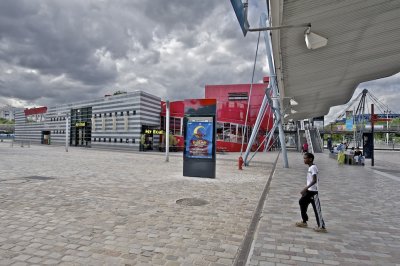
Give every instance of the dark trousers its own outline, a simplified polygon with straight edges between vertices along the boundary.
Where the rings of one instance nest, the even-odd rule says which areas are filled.
[[[318,227],[320,227],[325,228],[325,224],[322,215],[321,207],[320,202],[317,191],[308,191],[300,198],[299,202],[301,213],[301,215],[303,222],[307,222],[308,220],[307,210],[310,203],[311,203],[314,211]]]

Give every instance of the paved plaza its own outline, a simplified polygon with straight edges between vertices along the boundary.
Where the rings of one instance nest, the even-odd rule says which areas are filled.
[[[399,164],[400,153],[391,151],[376,151],[375,167],[370,167],[370,160],[366,160],[366,167],[344,165],[340,166],[326,154],[316,154],[315,162],[319,168],[320,186],[320,197],[323,216],[329,233],[316,233],[311,229],[316,226],[315,217],[310,204],[308,212],[310,217],[309,228],[299,228],[293,226],[294,221],[301,221],[297,198],[299,198],[301,189],[305,184],[305,169],[301,154],[289,153],[291,169],[283,169],[279,161],[263,211],[263,216],[260,222],[252,256],[249,265],[400,265],[400,192],[400,168]]]
[[[23,148],[16,145],[12,148],[6,143],[0,143],[1,166],[0,171],[0,264],[30,265],[34,264],[93,265],[231,265],[245,233],[277,154],[261,154],[251,166],[243,171],[237,171],[237,155],[220,155],[217,164],[217,179],[182,177],[182,153],[171,153],[170,162],[166,163],[162,153],[139,153],[117,152],[78,148],[70,148],[68,153],[61,147],[31,145]],[[202,206],[179,206],[176,201],[184,198],[196,198],[209,202]],[[36,176],[52,179],[44,180],[28,178]]]
[[[182,177],[182,153],[171,153],[169,163],[165,162],[165,156],[160,153],[141,153],[72,148],[66,153],[63,147],[52,146],[10,147],[10,142],[1,142],[0,149],[0,265],[232,265],[240,249],[255,210],[272,169],[277,152],[257,154],[250,166],[241,171],[237,170],[237,153],[217,154],[217,179]],[[329,231],[325,234],[314,233],[311,228],[297,228],[292,225],[300,219],[298,203],[299,192],[304,185],[306,168],[299,152],[289,152],[290,169],[284,169],[280,157],[273,177],[249,256],[247,265],[400,265],[400,212],[399,208],[400,170],[397,164],[400,158],[400,153],[378,152],[374,168],[367,166],[340,166],[326,154],[317,154],[316,162],[320,170],[322,211]],[[196,206],[177,204],[177,200],[186,198],[198,199],[206,205]],[[311,211],[310,226],[315,226],[314,216]]]

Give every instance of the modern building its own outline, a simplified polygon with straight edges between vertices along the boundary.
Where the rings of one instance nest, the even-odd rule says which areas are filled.
[[[247,149],[247,143],[257,118],[258,113],[270,78],[265,77],[261,83],[251,85],[247,84],[205,85],[205,99],[217,99],[217,150],[224,151],[241,151],[243,142],[243,149]],[[173,142],[178,149],[183,149],[183,128],[184,106],[183,101],[170,102],[170,130],[174,137]],[[257,139],[253,148],[255,149],[257,145],[262,143],[266,132],[272,128],[273,124],[270,107],[268,109],[262,121]],[[165,104],[163,101],[161,111],[161,126],[165,131],[166,111]],[[248,110],[247,120],[245,118]]]
[[[7,105],[7,106],[0,107],[0,118],[4,118],[5,119],[10,120],[10,121],[15,119],[15,113],[18,111],[23,110],[23,108],[19,108]]]
[[[109,96],[89,101],[85,101],[51,107],[44,107],[28,109],[16,113],[15,140],[30,141],[33,143],[52,144],[57,144],[61,145],[65,144],[66,135],[66,131],[69,130],[69,145],[76,146],[106,148],[125,148],[139,150],[139,146],[141,138],[141,132],[148,128],[159,127],[160,123],[160,98],[156,96],[140,91],[137,91],[129,93]]]
[[[166,127],[166,105],[159,97],[140,91],[136,91],[92,100],[50,107],[43,107],[27,109],[16,113],[16,123],[15,130],[16,140],[47,144],[65,145],[67,130],[69,144],[73,146],[139,150],[161,150],[165,148],[164,134]],[[268,83],[268,78],[264,78],[264,83],[259,84],[205,85],[205,99],[217,99],[217,151],[239,151],[247,148],[247,143],[257,117]],[[183,150],[183,133],[184,101],[170,102],[170,131],[171,135],[170,144],[173,150]],[[260,133],[253,148],[262,142],[266,131],[272,128],[272,120],[269,108],[262,121]]]

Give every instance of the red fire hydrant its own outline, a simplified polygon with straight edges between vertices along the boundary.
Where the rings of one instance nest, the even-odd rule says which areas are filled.
[[[239,170],[243,170],[242,167],[244,162],[242,156],[240,156],[238,160],[238,168]]]

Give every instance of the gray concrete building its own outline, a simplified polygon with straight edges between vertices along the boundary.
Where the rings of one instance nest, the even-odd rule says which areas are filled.
[[[133,92],[100,98],[92,100],[60,105],[47,108],[48,107],[33,108],[20,111],[15,113],[15,141],[29,141],[32,143],[39,143],[51,145],[65,145],[66,139],[66,131],[68,131],[68,139],[69,145],[73,146],[126,149],[139,150],[143,131],[147,129],[160,128],[161,98],[142,91]],[[159,138],[156,134],[145,141],[151,143],[151,147],[158,144]]]
[[[0,107],[0,118],[3,118],[9,120],[14,120],[15,118],[15,114],[18,110],[19,111],[23,110],[23,108],[14,107],[9,105],[4,106]]]

